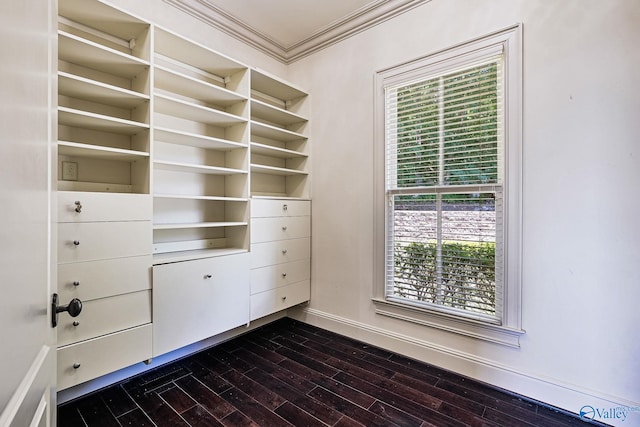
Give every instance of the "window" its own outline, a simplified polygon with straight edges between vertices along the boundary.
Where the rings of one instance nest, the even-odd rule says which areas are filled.
[[[438,320],[419,320],[425,323],[451,330],[469,331],[469,327],[459,326],[462,321],[492,338],[491,325],[503,330],[520,330],[520,114],[520,79],[519,26],[377,73],[377,111],[384,120],[379,132],[377,162],[384,162],[384,184],[380,185],[384,203],[384,256],[379,274],[385,278],[377,301],[387,304],[377,312],[393,315],[404,309],[403,318],[422,317],[434,314]]]

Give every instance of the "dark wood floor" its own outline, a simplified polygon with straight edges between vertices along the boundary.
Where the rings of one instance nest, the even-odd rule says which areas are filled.
[[[451,373],[290,319],[283,319],[225,343],[187,358],[148,372],[80,399],[58,406],[58,423],[59,427],[92,426],[329,426],[524,426],[549,427],[588,424],[577,417]]]

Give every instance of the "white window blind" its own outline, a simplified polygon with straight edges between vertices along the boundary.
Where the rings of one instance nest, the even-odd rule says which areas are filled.
[[[387,233],[386,240],[386,280],[385,291],[387,300],[449,312],[493,323],[501,323],[504,267],[503,250],[504,211],[503,206],[504,168],[504,86],[502,49],[495,49],[456,59],[454,63],[429,68],[385,82],[384,90],[386,166],[385,171]]]

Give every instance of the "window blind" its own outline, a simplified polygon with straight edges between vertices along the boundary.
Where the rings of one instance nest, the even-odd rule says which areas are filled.
[[[502,53],[489,56],[441,73],[423,75],[385,85],[385,119],[387,224],[386,295],[389,299],[424,307],[435,307],[488,321],[499,322],[502,304],[503,234],[503,94]]]

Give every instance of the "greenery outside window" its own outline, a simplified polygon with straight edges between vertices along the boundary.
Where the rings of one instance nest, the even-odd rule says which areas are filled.
[[[384,120],[378,131],[379,136],[377,162],[384,162],[384,257],[378,274],[385,278],[378,290],[377,301],[418,312],[434,313],[442,318],[464,320],[476,325],[486,325],[520,331],[520,108],[520,75],[519,26],[380,72],[376,75],[377,107]],[[389,307],[378,310],[382,314],[388,314]]]

